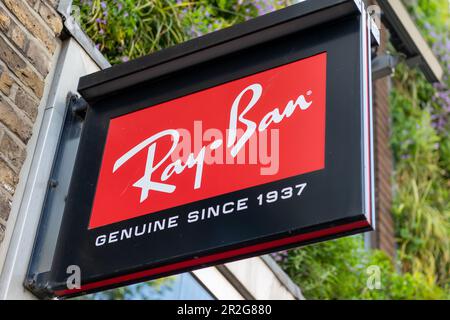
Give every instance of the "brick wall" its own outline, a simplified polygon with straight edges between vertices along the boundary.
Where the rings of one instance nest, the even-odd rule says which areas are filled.
[[[38,113],[38,107],[42,98],[45,84],[45,80],[51,68],[52,58],[59,44],[58,36],[62,30],[62,20],[55,8],[59,0],[0,0],[0,243],[3,239],[7,221],[10,213],[12,200],[18,181],[19,174],[26,155],[26,146],[32,135],[32,128]]]
[[[391,121],[389,104],[390,86],[390,78],[386,77],[373,82],[373,92],[374,147],[375,183],[376,188],[375,194],[377,221],[377,230],[372,236],[372,246],[380,249],[384,251],[392,257],[395,257],[395,237],[393,220],[391,215],[392,197],[393,156],[390,146],[390,125]],[[381,45],[378,49],[378,55],[386,54],[386,46],[388,42],[388,31],[383,25],[381,31]]]

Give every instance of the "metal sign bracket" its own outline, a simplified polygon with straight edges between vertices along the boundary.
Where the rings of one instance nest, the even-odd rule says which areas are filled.
[[[27,275],[24,281],[24,286],[40,299],[48,299],[54,296],[49,288],[48,275],[51,268],[54,253],[58,236],[66,199],[79,142],[82,128],[88,105],[84,99],[76,94],[69,92],[67,96],[67,105],[66,112],[49,180],[41,216],[39,223],[37,236],[34,245],[28,269]]]

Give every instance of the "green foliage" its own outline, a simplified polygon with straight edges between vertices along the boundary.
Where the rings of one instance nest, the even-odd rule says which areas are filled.
[[[309,246],[289,251],[287,257],[281,262],[282,266],[295,282],[299,284],[305,297],[309,299],[448,299],[449,295],[432,281],[428,279],[422,273],[400,273],[396,271],[391,261],[384,252],[377,250],[365,250],[361,236],[353,236]],[[369,289],[368,283],[372,274],[370,270],[371,265],[379,270],[381,283],[379,289],[375,288]]]
[[[81,9],[81,23],[85,31],[96,44],[100,50],[112,64],[123,62],[187,40],[178,12],[178,8],[172,1],[156,0],[148,1],[140,0],[102,1],[98,0],[88,1],[80,0],[73,3]]]
[[[405,271],[422,272],[445,287],[449,282],[450,250],[450,205],[448,171],[448,149],[449,139],[448,135],[441,135],[432,125],[432,117],[430,104],[433,93],[433,87],[427,83],[417,71],[411,70],[402,65],[398,67],[394,78],[395,88],[392,93],[391,100],[391,110],[393,123],[392,130],[392,144],[396,165],[396,190],[393,207],[397,236],[399,244],[399,256]],[[447,168],[444,167],[447,162]]]
[[[117,0],[112,1],[92,0],[75,0],[73,4],[80,8],[80,22],[83,28],[103,54],[107,57],[111,64],[121,63],[185,41],[191,38],[195,37],[242,22],[250,18],[284,6],[290,2],[288,0],[276,1],[209,0]]]
[[[435,38],[428,31],[427,24],[432,24],[435,28],[438,33],[448,33],[448,31],[450,20],[450,5],[448,0],[403,0],[413,17],[415,17],[419,27],[424,30],[424,34],[428,41],[433,42]]]
[[[449,4],[447,0],[411,0],[406,2],[421,30],[433,48],[434,53],[438,56],[445,73],[442,83],[433,85],[429,84],[420,72],[409,68],[404,64],[397,66],[393,82],[394,87],[391,94],[392,131],[391,142],[395,160],[395,194],[393,206],[393,212],[399,249],[399,258],[404,272],[423,273],[430,281],[434,281],[442,287],[449,291],[450,279],[450,131],[449,115],[450,111],[449,74],[450,59],[448,50],[450,43],[448,38],[449,14]]]

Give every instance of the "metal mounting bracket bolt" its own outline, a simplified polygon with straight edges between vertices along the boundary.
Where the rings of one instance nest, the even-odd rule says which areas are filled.
[[[71,110],[70,111],[75,115],[84,120],[88,108],[88,104],[85,99],[76,94],[73,93],[69,93],[68,98],[68,106]]]

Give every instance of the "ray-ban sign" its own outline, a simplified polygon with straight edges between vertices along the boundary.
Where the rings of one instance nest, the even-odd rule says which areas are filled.
[[[236,26],[82,78],[78,90],[89,104],[49,279],[49,288],[56,296],[70,296],[172,274],[371,229],[373,225],[373,189],[371,156],[370,23],[360,1],[326,0],[304,2]],[[80,266],[80,287],[66,288],[67,268],[71,265]]]
[[[323,169],[325,160],[326,52],[236,80],[115,118],[110,121],[89,227],[93,228],[149,214],[170,208],[310,172]]]

